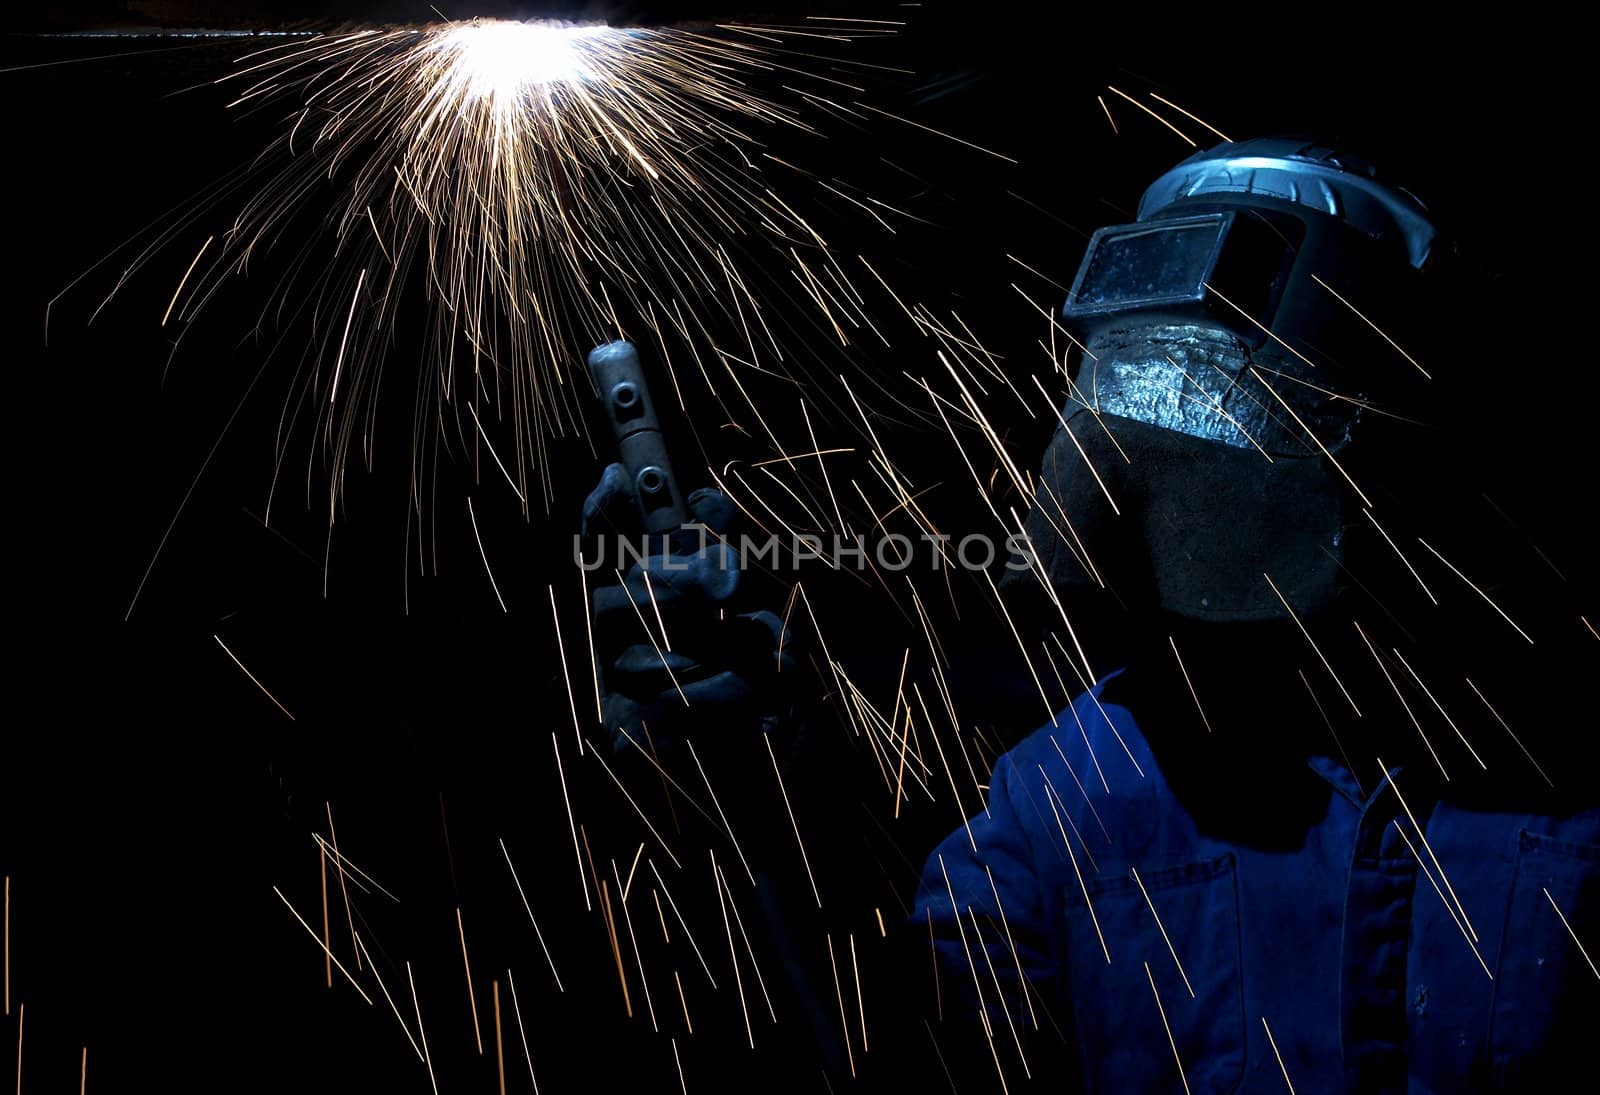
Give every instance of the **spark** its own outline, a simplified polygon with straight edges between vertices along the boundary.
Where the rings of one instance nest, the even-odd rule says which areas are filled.
[[[850,1071],[852,1078],[856,1077],[856,1070],[851,1042],[849,1017],[846,1012],[835,950],[830,932],[826,937],[827,947],[835,986]]]
[[[161,326],[165,327],[188,279],[215,237],[210,235],[196,254],[181,279],[161,320]]]
[[[1429,856],[1442,881],[1472,940],[1476,942],[1479,937],[1472,925],[1463,904],[1457,896],[1428,840],[1425,832],[1410,809],[1399,789],[1396,781],[1390,773],[1386,781],[1395,794]],[[1388,769],[1379,757],[1378,762],[1381,770],[1388,774]]]
[[[944,862],[942,853],[936,853],[939,860],[960,941],[973,978],[975,993],[981,1011],[983,1007],[983,998],[982,989],[965,931],[960,909],[956,902],[947,867]],[[930,937],[930,946],[933,946],[931,907],[929,913]],[[934,953],[936,974],[937,979],[937,952],[935,947]]]
[[[1020,1036],[1013,1020],[1007,1000],[996,971],[989,948],[982,935],[975,909],[969,905],[968,912],[974,926],[974,936],[978,943],[978,950],[984,957],[1000,1003],[1025,1073],[1026,1078],[1031,1079],[1031,1070],[1027,1062],[1023,1049]],[[1019,991],[1025,995],[1027,990],[1024,984],[1019,982]]]
[[[1380,533],[1418,583],[1433,604],[1438,605],[1438,601],[1428,588],[1418,573],[1395,542],[1377,522],[1368,509],[1363,508],[1362,512]]]
[[[269,700],[291,721],[295,721],[295,717],[272,694],[238,658],[215,633],[213,638],[223,650]]]
[[[11,897],[11,880],[8,874],[4,879],[4,916],[3,939],[4,997],[4,1015],[9,1016],[11,1011],[10,974],[10,919]]]
[[[486,551],[477,525],[470,495],[467,500],[467,507],[474,536],[480,551],[480,556],[484,564],[486,573],[491,583],[491,587],[501,608],[503,613],[508,611],[499,590],[487,557]]]
[[[621,884],[621,901],[626,904],[632,881],[643,850],[644,845],[642,841],[637,847],[635,856],[630,866],[626,881]]]
[[[614,568],[617,584],[622,588],[638,618],[647,638],[655,650],[658,659],[667,672],[679,697],[687,708],[690,702],[672,670],[670,661],[664,657],[661,645],[657,642],[632,592],[628,587],[620,571]],[[653,595],[650,599],[654,604]]]
[[[993,1036],[993,1030],[986,1009],[980,1006],[979,1015],[1002,1087],[1003,1095],[1009,1095],[1009,1087],[1006,1081]]]
[[[667,894],[669,907],[673,909],[675,916],[689,941],[700,963],[709,983],[713,989],[717,989],[717,984],[706,960],[693,934],[689,929],[669,889],[651,859],[647,864],[656,878],[662,892]]]
[[[1156,93],[1151,92],[1151,98],[1175,110],[1215,134],[1224,141],[1232,142],[1229,137],[1221,131],[1185,109]]]
[[[1197,143],[1168,121],[1155,112],[1126,93],[1113,86],[1108,85],[1108,90],[1119,96],[1156,120],[1175,134],[1192,148],[1198,147]]]
[[[1367,324],[1426,378],[1432,380],[1431,375],[1408,353],[1370,319],[1313,272],[1312,279],[1314,280]]]
[[[753,1031],[750,1020],[748,1008],[743,991],[741,974],[736,950],[734,944],[723,889],[717,874],[714,853],[712,853],[713,880],[730,948],[730,958],[735,975],[736,988],[742,1011],[750,1048],[754,1049]]]
[[[1142,880],[1138,875],[1136,868],[1130,867],[1130,873],[1137,884],[1149,907],[1183,981],[1191,998],[1195,998],[1195,993],[1184,971],[1171,940],[1162,922],[1151,898]]]
[[[550,966],[558,991],[565,991],[542,932],[533,914],[525,892],[518,877],[503,838],[499,842],[521,899],[528,914],[541,947]]]
[[[960,793],[956,786],[953,776],[937,733],[917,685],[913,683],[913,692],[922,708],[929,735],[933,740],[952,791],[953,798],[975,854],[979,851],[965,809],[961,802]]]
[[[1467,684],[1490,711],[1523,753],[1530,763],[1549,786],[1554,787],[1553,782],[1538,763],[1509,725],[1477,687],[1469,678],[1465,678]]]
[[[607,773],[652,834],[676,866],[682,869],[682,864],[622,783],[593,746],[589,742],[589,752]]]
[[[754,874],[739,845],[730,823],[711,785],[709,778],[694,749],[692,740],[686,739],[686,744],[706,787],[721,820],[723,828],[727,832],[735,850],[751,882],[752,886],[756,885]]]
[[[525,1029],[520,1012],[512,971],[508,967],[507,971],[508,985],[510,989],[514,1014],[518,1024],[520,1037],[523,1046],[531,1084],[535,1095],[538,1095],[539,1090],[531,1059],[531,1053],[528,1046]]]
[[[1053,805],[1059,804],[1062,812],[1059,816],[1064,818],[1067,824],[1072,830],[1074,836],[1078,838],[1079,846],[1083,847],[1090,862],[1092,870],[1098,871],[1098,865],[1089,850],[1088,846],[1059,793],[1054,787],[1053,783],[1041,764],[1036,766],[1045,782],[1047,801]]]
[[[1148,961],[1143,963],[1169,1042],[1185,1093],[1189,1095],[1190,1089],[1185,1076],[1181,1059],[1159,996]]]
[[[352,948],[355,954],[358,971],[362,970],[363,966],[348,895],[348,888],[346,882],[346,873],[341,866],[338,870],[338,875],[352,941]],[[337,862],[337,840],[331,813],[331,803],[325,799],[325,807],[330,829],[330,836],[333,842],[332,849]]]
[[[732,890],[720,865],[716,865],[713,853],[712,859],[717,878],[726,895],[727,904],[734,914],[734,922],[740,929],[740,936],[743,941],[759,986],[769,1010],[769,1015],[773,1023],[777,1022],[776,1011],[766,985],[754,948],[746,931]]]
[[[373,1003],[371,999],[354,978],[325,944],[317,936],[315,932],[277,887],[273,886],[273,891],[285,905],[298,921],[325,952],[331,961],[346,977],[361,996],[369,1005]]]
[[[1407,716],[1417,730],[1425,745],[1438,766],[1442,777],[1448,782],[1450,778],[1441,760],[1426,734],[1379,654],[1357,622],[1352,621],[1358,633],[1377,664],[1386,681],[1390,684]]]
[[[1324,708],[1302,669],[1297,668],[1297,674],[1305,687],[1342,757],[1346,768],[1354,779],[1364,799],[1365,793],[1359,778],[1355,773],[1355,767]]]
[[[1295,1090],[1280,1052],[1277,1046],[1265,1016],[1262,1016],[1262,1022],[1271,1047],[1279,1064],[1291,1095],[1295,1095]]]
[[[506,1090],[503,1048],[500,999],[498,979],[492,979],[492,986],[496,1058],[500,1095],[505,1095]]]
[[[1297,615],[1277,587],[1270,576],[1264,572],[1263,576],[1267,581],[1291,618],[1314,651],[1325,668],[1338,686],[1358,718],[1362,714],[1350,694]]]
[[[405,964],[418,1024],[418,1034],[421,1041],[424,1061],[428,1071],[431,1085],[434,1095],[438,1095],[438,1088],[431,1062],[431,1055],[428,1050],[420,1009],[420,1004],[417,994],[411,965],[408,960]]]
[[[621,987],[627,1017],[631,1019],[633,1015],[629,987],[615,924],[615,918],[610,906],[609,882],[602,878],[598,883],[601,900],[602,911],[616,969]]]
[[[329,946],[329,920],[327,896],[326,850],[319,845],[319,876],[321,885],[322,935],[322,945],[325,953],[326,988],[332,989],[332,973],[331,950]]]
[[[360,292],[365,279],[366,270],[363,268],[358,278],[356,288],[352,296],[351,303],[330,386],[329,399],[330,404],[335,401],[350,330],[360,296]]]
[[[1461,917],[1447,899],[1436,881],[1407,835],[1396,818],[1394,824],[1397,831],[1412,853],[1423,873],[1428,879],[1440,900],[1452,917],[1453,921],[1461,932],[1487,976],[1492,981],[1494,976],[1479,952],[1468,925],[1464,924]]]
[[[1101,105],[1107,119],[1115,136],[1120,133],[1106,103],[1102,95],[1096,95],[1097,102]]]
[[[679,997],[687,1032],[691,1035],[693,1034],[692,1022],[687,1005],[686,995],[681,982],[681,976],[675,968],[673,974]]]
[[[580,755],[582,751],[582,735],[577,712],[577,708],[571,682],[564,646],[564,642],[555,597],[553,584],[547,586],[551,605],[553,629],[557,638],[559,655],[563,671],[563,677],[566,687],[567,695],[572,715],[575,737],[578,740]],[[565,786],[563,778],[563,791],[565,795]],[[602,716],[599,721],[604,721]]]
[[[1083,877],[1064,827],[1061,813],[1057,810],[1054,797],[1047,794],[1047,800],[1056,819],[1073,868],[1088,909],[1108,966],[1111,962],[1108,948]]]
[[[1038,1029],[1037,1016],[1033,1009],[1032,994],[1028,991],[1026,978],[1003,905],[989,865],[985,863],[985,871],[991,886],[991,893],[994,898],[996,909],[1000,916],[1002,928],[1018,974],[1018,983],[1023,999],[1027,1004],[1034,1029]],[[880,914],[880,930],[883,928]]]
[[[1012,164],[1018,164],[1018,160],[1008,156],[934,128],[882,110],[864,103],[856,102],[856,106],[947,139]]]
[[[1093,801],[1077,775],[1073,766],[1067,759],[1064,752],[1055,736],[1050,734],[1050,741],[1060,757],[1084,800],[1086,805],[1101,831],[1108,845],[1114,844],[1108,830],[1094,805]]]
[[[1398,649],[1391,648],[1396,657],[1422,690],[1473,757],[1479,764],[1481,769],[1487,770],[1487,766],[1459,728],[1417,673],[1400,653]]]
[[[849,934],[849,940],[852,968],[855,984],[859,1012],[861,1023],[861,1034],[863,1053],[868,1052],[868,1046],[864,1005],[855,945],[853,934]]]
[[[326,841],[318,834],[312,833],[313,839],[328,850],[336,867],[347,873],[352,871],[374,889],[398,904],[401,900],[376,881],[335,847],[329,847]],[[362,882],[351,877],[359,889],[367,890]]]
[[[1558,905],[1550,894],[1547,888],[1542,887],[1543,892],[1565,927],[1594,975],[1600,980],[1600,968],[1598,968]]]
[[[1180,669],[1203,722],[1208,732],[1212,733],[1212,728],[1200,702],[1196,691],[1184,665],[1173,636],[1168,637]]]
[[[1072,442],[1104,494],[1114,513],[1120,516],[1120,510],[1100,474],[1083,447],[1071,430],[1060,410],[1056,406],[1055,401],[1050,399],[1037,376],[1032,376],[1033,382],[1055,412],[1062,429]]]
[[[647,977],[642,961],[642,957],[632,923],[625,890],[619,880],[619,902],[624,914],[624,920],[639,971],[639,976],[653,1030],[659,1033],[659,1027],[654,1010]],[[611,865],[614,878],[617,877],[615,860],[611,860]]]
[[[593,623],[588,609],[589,599],[587,588],[587,569],[580,566],[580,584],[585,610],[582,614],[584,619],[589,652],[589,660],[594,690],[596,722],[604,722],[603,709],[600,694],[599,667],[593,636]],[[578,747],[581,757],[583,749],[583,743],[580,735]],[[588,899],[586,890],[585,896],[587,908]]]
[[[412,1038],[409,1028],[406,1024],[380,976],[370,954],[358,937],[356,943],[360,950],[366,953],[367,964],[371,969],[379,986],[408,1039],[419,1060],[425,1060],[422,1050],[418,1046],[416,1040]]]
[[[1292,416],[1304,435],[1310,438],[1331,464],[1349,484],[1366,507],[1371,507],[1372,503],[1345,469],[1287,401],[1272,387],[1255,367],[1251,365],[1250,372],[1283,407]]]
[[[791,822],[818,908],[822,907],[820,895],[807,853],[783,781],[780,769],[771,742],[770,736],[764,730],[763,739],[767,748],[785,807]]]
[[[483,1047],[475,998],[475,994],[466,945],[461,909],[458,905],[455,910],[458,924],[458,931],[461,943],[465,974],[469,991],[469,1002],[478,1054],[483,1056]]]
[[[1534,640],[1519,626],[1477,585],[1468,578],[1441,554],[1419,536],[1418,541],[1433,554],[1476,593],[1532,646]]]

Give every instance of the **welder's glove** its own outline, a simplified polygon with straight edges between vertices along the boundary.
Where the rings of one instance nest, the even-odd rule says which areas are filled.
[[[687,496],[692,523],[663,536],[641,537],[639,511],[629,476],[621,464],[611,464],[584,504],[582,528],[585,565],[590,567],[595,651],[601,671],[602,711],[614,748],[671,749],[687,735],[752,734],[781,727],[788,718],[795,670],[790,640],[781,621],[773,612],[745,610],[739,553],[721,537],[732,525],[737,510],[722,493],[704,488]],[[634,556],[649,547],[642,564]]]

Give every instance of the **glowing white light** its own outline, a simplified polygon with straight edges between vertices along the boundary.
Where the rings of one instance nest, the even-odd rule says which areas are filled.
[[[527,90],[543,84],[582,81],[592,77],[589,46],[610,29],[603,26],[584,26],[506,21],[481,21],[454,27],[440,36],[439,47],[453,54],[452,62],[468,96],[510,103]]]

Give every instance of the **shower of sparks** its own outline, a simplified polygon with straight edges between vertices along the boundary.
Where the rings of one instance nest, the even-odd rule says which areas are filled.
[[[892,27],[832,26],[825,37],[838,58],[814,53],[815,30],[684,27],[644,28],[477,20],[294,37],[248,54],[220,84],[237,90],[233,108],[282,112],[282,129],[252,164],[233,222],[198,248],[176,285],[161,322],[180,326],[196,319],[230,279],[290,240],[308,217],[334,250],[326,262],[307,249],[296,256],[262,314],[313,314],[312,358],[299,377],[316,398],[290,400],[282,429],[320,438],[330,475],[329,514],[336,512],[345,463],[358,452],[371,463],[370,434],[388,345],[416,293],[426,293],[430,315],[414,420],[412,475],[421,480],[435,454],[424,429],[468,435],[467,411],[526,511],[536,480],[549,507],[548,438],[582,433],[588,379],[574,374],[577,348],[616,338],[632,322],[648,328],[669,360],[668,335],[702,362],[704,344],[734,382],[726,392],[701,368],[714,400],[739,399],[760,420],[757,398],[740,379],[746,371],[786,376],[798,350],[815,348],[823,332],[847,361],[853,329],[881,334],[807,203],[839,207],[840,187],[766,152],[772,132],[821,135],[808,118],[840,112],[838,73],[858,63],[842,53],[851,42],[894,33]],[[241,172],[153,229],[153,240],[122,273],[117,289],[202,214],[241,190]],[[882,201],[849,201],[892,235],[885,214],[909,216]],[[717,345],[721,327],[740,332],[740,357]],[[928,129],[917,121],[857,104],[891,122]],[[955,135],[929,131],[980,152],[1009,159]]]

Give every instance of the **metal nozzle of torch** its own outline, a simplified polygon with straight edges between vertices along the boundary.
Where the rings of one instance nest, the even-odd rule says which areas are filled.
[[[616,440],[620,460],[629,475],[647,533],[663,533],[687,524],[689,513],[673,471],[638,352],[631,342],[615,341],[596,347],[587,358],[592,378],[600,394]]]

